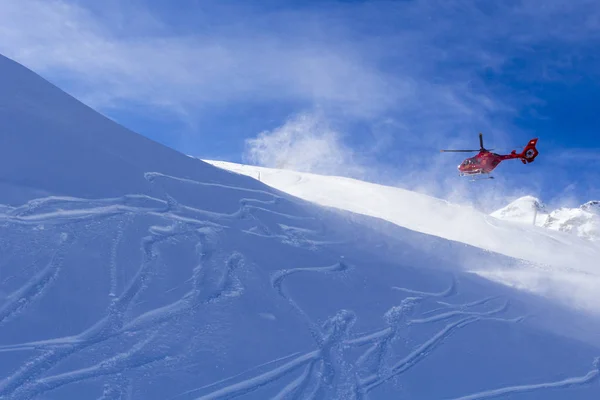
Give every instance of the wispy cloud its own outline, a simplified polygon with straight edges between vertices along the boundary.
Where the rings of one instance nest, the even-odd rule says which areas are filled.
[[[230,25],[215,30],[216,35],[199,28],[197,32],[174,33],[139,4],[135,13],[118,9],[109,18],[72,2],[56,0],[6,0],[0,4],[0,51],[53,78],[70,77],[64,83],[94,106],[107,107],[124,101],[197,112],[204,106],[252,101],[294,101],[305,105],[329,108],[339,113],[372,118],[391,110],[431,123],[433,113],[441,124],[464,116],[472,120],[485,119],[484,113],[507,107],[481,92],[475,92],[463,78],[459,83],[430,80],[428,71],[441,77],[453,75],[448,71],[443,74],[433,66],[441,58],[456,57],[443,50],[443,44],[431,46],[439,34],[429,28],[423,34],[417,29],[401,30],[390,36],[378,37],[357,33],[352,28],[352,20],[362,13],[370,14],[375,20],[384,18],[388,10],[397,16],[404,11],[416,16],[427,9],[426,4],[405,5],[406,10],[399,10],[392,3],[380,2],[381,10],[370,5],[326,7],[318,13],[307,10],[271,12],[261,16],[260,10],[238,6],[245,11],[244,17],[234,17]],[[385,68],[385,62],[397,62],[400,57],[405,59],[392,70]],[[477,53],[477,59],[488,59],[488,55]],[[129,30],[123,27],[131,23]]]
[[[557,151],[550,155],[555,162],[564,165],[575,163],[579,163],[584,168],[591,165],[596,166],[600,166],[600,148],[570,148]]]
[[[146,33],[142,35],[130,32],[115,36],[113,25],[74,3],[54,0],[7,0],[0,5],[0,51],[34,69],[52,77],[69,76],[68,85],[88,102],[97,107],[108,107],[123,102],[140,103],[179,110],[201,111],[203,106],[233,105],[237,102],[290,100],[346,109],[355,114],[369,114],[391,105],[397,94],[370,64],[351,51],[325,43],[307,42],[302,38],[279,35],[271,36],[257,28],[242,32],[225,30],[217,36],[206,34],[169,35],[156,28],[158,34]]]

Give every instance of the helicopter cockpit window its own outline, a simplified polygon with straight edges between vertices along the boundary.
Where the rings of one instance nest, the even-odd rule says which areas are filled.
[[[462,165],[465,166],[471,165],[475,165],[479,164],[479,160],[477,159],[471,159],[471,158],[463,161]]]

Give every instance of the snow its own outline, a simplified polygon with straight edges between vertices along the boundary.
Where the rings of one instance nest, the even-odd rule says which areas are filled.
[[[596,200],[594,200],[586,203],[581,206],[581,209],[587,212],[594,213],[592,214],[600,215],[600,201]]]
[[[483,399],[514,395],[519,398],[594,399],[598,396],[600,341],[598,315],[590,308],[581,308],[483,278],[482,272],[532,271],[531,263],[485,249],[513,245],[509,238],[516,228],[461,207],[410,193],[376,192],[381,203],[368,202],[369,193],[363,192],[364,210],[376,215],[388,201],[419,200],[423,203],[397,203],[396,222],[321,206],[264,184],[256,179],[218,168],[145,139],[89,109],[24,68],[0,56],[0,190],[0,399],[247,399],[372,398]],[[522,227],[525,236],[538,241],[559,237],[555,255],[572,244],[571,255],[591,256],[589,242],[558,232]],[[322,202],[335,193],[347,207],[359,207],[353,181],[340,179],[329,194],[321,184]],[[313,180],[312,176],[272,172],[284,181]],[[477,238],[470,231],[484,226],[492,238]],[[450,230],[443,225],[457,223],[456,215],[470,217]],[[454,235],[483,245],[477,246],[446,237]],[[568,275],[579,277],[583,270],[574,270]],[[478,265],[480,274],[468,272]]]
[[[510,221],[541,226],[547,221],[548,217],[547,207],[537,198],[532,196],[523,196],[504,207],[490,214],[493,217],[505,220]]]
[[[565,232],[593,242],[600,242],[600,201],[590,201],[577,208],[562,207],[553,211],[549,212],[546,207],[537,199],[531,196],[525,196],[514,201],[507,206],[492,213],[492,216],[505,220],[521,223],[532,224],[556,231]]]
[[[255,178],[271,186],[284,192],[315,203],[383,219],[412,230],[471,245],[476,247],[539,264],[550,265],[560,269],[574,269],[573,261],[577,262],[576,268],[583,272],[596,274],[600,272],[597,262],[600,256],[600,247],[574,236],[539,228],[531,224],[515,224],[501,220],[505,218],[511,221],[533,221],[534,209],[538,209],[537,224],[546,219],[543,205],[533,197],[524,198],[489,216],[470,207],[449,203],[440,199],[395,187],[391,187],[338,176],[326,176],[287,170],[260,167],[213,160],[203,160],[218,167]]]
[[[379,218],[412,230],[447,239],[526,261],[517,268],[498,268],[483,264],[480,258],[464,254],[458,256],[466,269],[494,281],[554,299],[581,309],[598,311],[600,280],[600,246],[594,243],[560,229],[551,230],[540,226],[550,217],[544,204],[534,197],[526,196],[489,215],[468,207],[399,188],[386,186],[338,176],[327,176],[288,170],[261,167],[214,160],[204,160],[212,165],[259,180],[278,190],[321,205]]]
[[[588,239],[592,241],[596,241],[600,242],[600,216],[592,213],[587,212],[582,209],[576,209],[562,208],[552,212],[543,226],[554,230],[572,233],[580,237]]]

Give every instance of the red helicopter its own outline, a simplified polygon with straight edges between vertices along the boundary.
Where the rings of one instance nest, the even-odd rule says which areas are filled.
[[[521,153],[517,154],[515,150],[506,155],[502,155],[494,153],[489,150],[484,148],[483,143],[483,138],[481,133],[479,133],[480,145],[480,150],[441,150],[441,152],[480,152],[476,155],[466,159],[458,166],[459,176],[468,176],[488,174],[492,172],[502,161],[510,159],[520,159],[525,164],[533,162],[539,153],[536,148],[537,138],[531,139]],[[490,175],[489,179],[494,179]]]

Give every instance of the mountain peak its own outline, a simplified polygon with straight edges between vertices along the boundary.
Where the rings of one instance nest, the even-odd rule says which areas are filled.
[[[511,204],[516,204],[529,205],[534,208],[540,210],[544,210],[546,207],[544,203],[538,198],[530,195],[526,195],[519,198],[513,201]]]
[[[585,211],[588,212],[600,215],[600,200],[592,200],[594,201],[589,201],[582,205],[580,208]]]
[[[546,206],[538,198],[528,195],[527,196],[523,196],[513,201],[508,205],[492,213],[491,215],[497,218],[511,221],[531,223],[538,220],[541,216],[543,220],[547,215]]]

